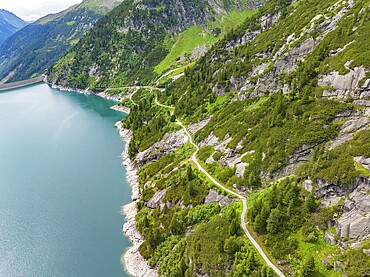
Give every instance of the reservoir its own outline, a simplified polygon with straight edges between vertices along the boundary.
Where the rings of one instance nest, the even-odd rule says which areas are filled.
[[[95,96],[54,90],[45,84],[41,84],[0,93],[0,276],[129,276],[124,270],[120,261],[122,254],[131,244],[121,231],[125,219],[121,214],[121,206],[130,202],[131,190],[125,179],[125,171],[120,155],[125,147],[114,125],[124,115],[109,108],[115,103]]]

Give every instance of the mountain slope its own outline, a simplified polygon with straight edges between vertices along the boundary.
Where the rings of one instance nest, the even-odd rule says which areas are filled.
[[[198,56],[205,52],[208,46],[222,37],[226,31],[249,15],[245,10],[252,7],[247,0],[229,1],[206,1],[180,0],[174,1],[161,0],[157,1],[126,1],[97,23],[91,31],[74,47],[72,51],[56,64],[49,73],[49,80],[55,84],[79,88],[88,88],[98,90],[102,90],[108,87],[118,87],[129,84],[138,83],[148,83],[160,73],[167,70],[172,61],[179,59],[186,59],[186,57],[180,58],[181,55]],[[183,49],[176,48],[177,41],[185,40],[182,44]],[[237,12],[243,9],[243,13]],[[195,47],[198,51],[193,52]]]
[[[81,4],[73,6],[66,10],[57,14],[49,15],[29,25],[12,36],[0,47],[1,64],[0,65],[0,79],[6,78],[9,81],[16,81],[26,79],[43,73],[46,68],[54,63],[70,49],[82,37],[84,33],[94,25],[96,21],[120,2],[120,0],[106,0],[102,1],[94,0],[84,0]]]
[[[150,266],[157,269],[160,276],[275,276],[242,232],[240,217],[246,209],[227,190],[247,198],[248,203],[247,220],[248,228],[270,257],[287,276],[370,276],[370,66],[369,58],[370,0],[306,0],[302,1],[270,0],[238,27],[213,44],[201,58],[183,69],[183,74],[156,87],[165,72],[160,66],[174,48],[181,49],[185,40],[177,38],[180,45],[168,47],[160,60],[146,67],[151,70],[128,72],[126,67],[112,67],[119,58],[118,52],[108,52],[107,69],[90,65],[99,64],[103,57],[90,55],[84,57],[77,47],[53,68],[51,77],[56,83],[101,89],[136,81],[138,77],[153,86],[135,86],[118,89],[124,99],[120,105],[130,108],[130,115],[122,120],[123,128],[130,129],[132,136],[127,151],[133,162],[132,167],[138,169],[139,196],[136,204],[138,211],[136,218],[137,227],[143,237],[139,250]],[[106,43],[91,45],[92,53],[100,53],[107,50]],[[121,80],[115,79],[112,69],[118,74],[124,74]],[[80,69],[72,58],[85,63]],[[171,58],[177,68],[182,62]],[[81,82],[75,82],[78,74]],[[138,26],[145,30],[145,24]],[[127,57],[137,57],[131,53]]]
[[[0,11],[0,45],[9,37],[27,25],[27,23],[12,13],[2,9]]]

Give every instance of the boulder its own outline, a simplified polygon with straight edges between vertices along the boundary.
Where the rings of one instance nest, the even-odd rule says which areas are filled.
[[[303,188],[309,192],[312,192],[313,187],[312,184],[312,180],[308,179],[306,180],[304,180],[303,183]]]
[[[324,239],[328,244],[332,245],[336,245],[336,241],[337,242],[335,238],[335,235],[329,232],[325,232]]]
[[[212,203],[218,203],[223,206],[226,206],[230,204],[235,200],[233,199],[223,195],[218,194],[216,190],[211,189],[205,199],[205,204]]]
[[[250,164],[241,162],[237,164],[236,165],[236,173],[235,173],[237,177],[242,178],[244,177],[245,168]]]
[[[347,237],[351,239],[362,239],[368,237],[370,234],[370,187],[368,179],[363,179],[368,181],[359,184],[355,190],[349,194],[345,202],[343,209],[344,213],[338,220],[336,226],[337,233],[342,237]]]
[[[370,256],[370,249],[363,249],[363,251],[366,255]]]

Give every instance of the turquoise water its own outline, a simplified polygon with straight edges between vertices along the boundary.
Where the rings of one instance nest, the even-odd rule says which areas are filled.
[[[130,244],[128,240],[122,233],[123,217],[120,213],[122,205],[130,202],[130,189],[125,180],[125,172],[120,156],[124,146],[114,125],[123,115],[108,108],[114,103],[97,97],[53,90],[43,83],[35,86],[0,93],[0,276],[129,276],[122,268],[120,261],[121,255]]]

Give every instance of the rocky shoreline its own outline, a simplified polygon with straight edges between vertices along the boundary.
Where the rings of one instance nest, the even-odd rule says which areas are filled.
[[[132,137],[132,133],[130,130],[124,129],[121,122],[117,122],[116,126],[119,131],[121,138],[127,143],[124,151],[122,154],[123,164],[125,165],[127,172],[127,180],[130,184],[132,189],[132,202],[129,204],[122,207],[122,212],[126,219],[126,222],[123,227],[123,232],[126,234],[133,244],[122,256],[121,262],[129,273],[134,276],[146,276],[151,277],[158,276],[157,271],[151,268],[139,252],[139,248],[144,240],[136,227],[135,217],[137,213],[136,206],[137,202],[141,199],[137,174],[137,170],[134,164],[130,159],[128,155],[128,145]]]

